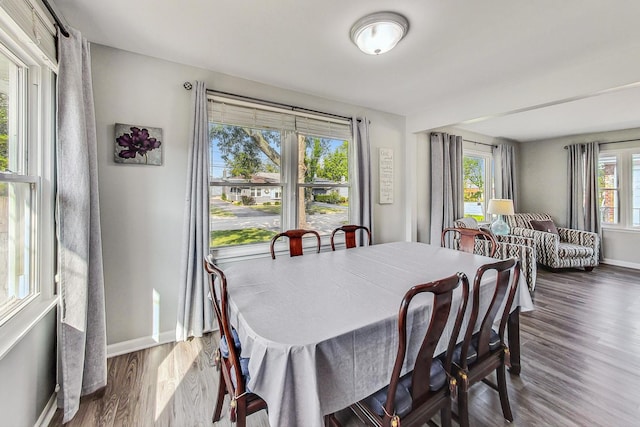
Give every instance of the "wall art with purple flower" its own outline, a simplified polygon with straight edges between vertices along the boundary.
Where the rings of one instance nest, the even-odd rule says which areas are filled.
[[[122,163],[152,165],[162,165],[162,128],[115,123],[115,145],[114,160],[118,163]]]

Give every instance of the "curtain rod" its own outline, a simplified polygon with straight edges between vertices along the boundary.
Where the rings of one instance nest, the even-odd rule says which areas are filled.
[[[599,142],[598,145],[612,144],[621,143],[627,142],[640,141],[640,138],[636,138],[632,139],[622,140],[615,141]],[[569,146],[567,145],[562,148],[567,149],[568,149]]]
[[[258,98],[235,94],[227,92],[206,89],[208,94],[224,96],[239,100],[242,100],[257,103],[268,106],[286,109],[293,111],[305,112],[349,121],[353,118],[319,111],[277,102],[268,101]],[[187,90],[191,90],[193,86],[190,82],[184,82],[183,87]]]
[[[477,141],[467,140],[468,139],[463,139],[463,141],[469,142],[471,143],[483,145],[488,146],[495,148],[499,147],[498,146],[493,144],[485,143]]]
[[[42,0],[42,2],[48,11],[52,16],[55,22],[63,36],[68,37],[69,37],[70,34],[53,8],[47,0]]]

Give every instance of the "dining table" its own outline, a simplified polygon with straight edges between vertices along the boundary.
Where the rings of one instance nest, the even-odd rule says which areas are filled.
[[[325,415],[339,411],[370,395],[388,384],[398,345],[397,317],[402,297],[412,286],[437,280],[459,272],[466,273],[471,284],[479,267],[496,259],[423,243],[411,242],[394,242],[319,253],[307,253],[298,257],[261,258],[228,263],[224,267],[228,285],[230,320],[237,331],[241,342],[241,356],[249,358],[249,380],[246,387],[267,402],[270,426],[323,426]],[[408,350],[403,372],[412,370],[419,346],[427,328],[433,300],[429,294],[412,303]],[[535,308],[522,276],[513,302],[508,330],[514,373],[520,370],[519,338],[519,313]],[[436,355],[445,351],[453,325],[453,313],[436,349]],[[489,301],[491,292],[490,273],[480,286],[480,301]],[[454,292],[454,304],[460,304],[462,292],[460,287]]]

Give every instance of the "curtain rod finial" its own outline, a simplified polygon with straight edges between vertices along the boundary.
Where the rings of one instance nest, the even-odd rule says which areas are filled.
[[[186,90],[191,90],[193,86],[191,83],[187,81],[187,82],[184,83],[183,86]]]

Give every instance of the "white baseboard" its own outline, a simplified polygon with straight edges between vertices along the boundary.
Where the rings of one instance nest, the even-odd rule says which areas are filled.
[[[53,418],[57,409],[57,392],[54,392],[51,397],[47,403],[40,416],[34,425],[34,427],[46,427],[49,425]]]
[[[609,259],[605,259],[607,258],[603,259],[602,263],[610,265],[636,269],[640,270],[640,264],[631,262],[617,260]]]
[[[161,333],[160,333],[157,340],[150,336],[130,340],[108,345],[107,348],[107,358],[109,358],[120,355],[148,348],[167,343],[174,342],[176,335],[175,331],[166,331]]]

